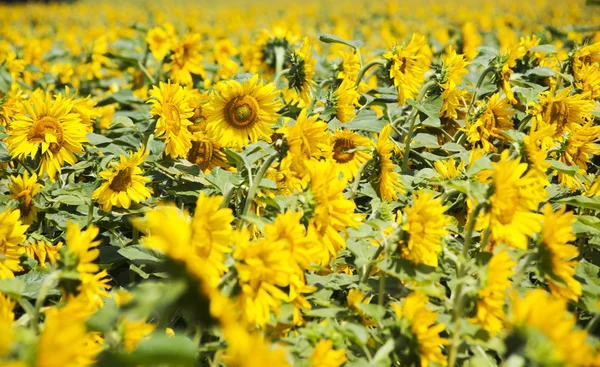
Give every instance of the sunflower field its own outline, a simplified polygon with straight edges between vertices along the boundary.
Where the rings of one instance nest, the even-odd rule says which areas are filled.
[[[600,366],[600,8],[597,0],[333,1],[149,1],[81,0],[76,2],[0,4],[0,367],[164,366],[253,367],[482,366]]]

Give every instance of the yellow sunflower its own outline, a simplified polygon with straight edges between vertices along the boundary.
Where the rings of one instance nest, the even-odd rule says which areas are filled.
[[[103,211],[110,211],[113,206],[126,208],[130,207],[132,201],[138,203],[147,199],[152,196],[152,189],[145,186],[146,182],[151,180],[143,175],[140,166],[150,153],[142,147],[139,151],[135,153],[129,152],[128,158],[123,155],[120,156],[120,161],[112,167],[101,172],[100,175],[106,181],[92,193],[91,198],[97,200]]]
[[[295,155],[304,159],[317,158],[323,155],[328,148],[329,133],[326,123],[318,119],[317,115],[308,118],[306,115],[306,110],[303,109],[292,126],[287,126],[279,130],[286,135],[290,153]]]
[[[353,180],[360,166],[366,161],[372,158],[372,156],[369,151],[372,145],[370,139],[369,139],[349,130],[337,130],[331,140],[332,159],[337,163],[337,166],[348,180]]]
[[[223,153],[221,145],[216,140],[211,138],[208,134],[202,131],[195,131],[192,136],[192,146],[187,155],[187,160],[199,166],[204,173],[209,173],[213,168],[220,167],[230,170],[231,168],[228,163],[225,153]]]
[[[0,99],[0,126],[7,126],[11,123],[11,118],[16,115],[21,111],[22,107],[22,93],[19,89],[13,93],[8,94],[1,98]]]
[[[188,33],[183,37],[182,41],[171,46],[173,52],[170,63],[166,65],[166,68],[170,73],[171,78],[177,83],[184,85],[189,85],[193,84],[193,75],[199,75],[203,78],[205,78],[206,74],[202,63],[204,59],[201,53],[202,43],[202,36],[198,33]]]
[[[439,197],[434,199],[432,193],[421,191],[414,194],[413,205],[405,209],[406,218],[406,222],[402,224],[402,218],[399,214],[396,221],[402,225],[402,230],[408,234],[408,240],[401,248],[402,257],[416,264],[423,264],[435,267],[438,265],[438,254],[442,248],[442,239],[449,233],[445,228],[450,222],[450,217],[444,214],[447,208],[442,203]]]
[[[427,44],[425,36],[417,34],[413,34],[410,42],[407,46],[396,47],[391,51],[384,54],[384,57],[388,60],[389,76],[393,82],[398,91],[398,104],[404,104],[407,98],[414,99],[418,93],[418,88],[424,81],[424,74],[429,68],[431,60],[432,54],[431,50]]]
[[[40,157],[40,174],[47,173],[51,180],[54,181],[57,173],[60,173],[61,168],[66,162],[72,165],[76,163],[77,159],[74,153],[83,153],[82,143],[86,142],[86,127],[82,124],[78,114],[73,112],[73,102],[59,94],[53,98],[51,94],[38,90],[32,94],[28,101],[23,103],[25,114],[15,116],[7,132],[9,136],[5,138],[10,154],[17,158],[23,159],[29,156],[33,158]]]
[[[400,180],[400,175],[393,170],[396,166],[391,159],[393,150],[395,149],[395,145],[390,140],[390,136],[393,128],[389,125],[386,125],[379,135],[376,147],[376,157],[378,166],[377,187],[381,199],[385,201],[390,201],[397,200],[398,198],[397,194],[403,192],[403,186]]]
[[[192,135],[187,127],[193,124],[189,119],[194,115],[194,111],[188,104],[184,90],[180,85],[160,82],[160,88],[154,86],[150,93],[153,98],[148,101],[152,106],[151,113],[158,117],[156,128],[156,137],[161,138],[165,140],[165,151],[170,157],[174,158],[185,157],[191,147],[191,139]]]
[[[493,145],[495,138],[503,141],[507,139],[501,134],[501,130],[505,130],[515,128],[511,119],[512,112],[510,109],[510,105],[506,99],[500,99],[498,92],[490,97],[484,109],[475,122],[471,123],[467,122],[466,125],[467,138],[473,145],[482,147],[485,152],[494,152],[498,149]]]
[[[25,250],[18,245],[26,239],[25,233],[28,227],[27,225],[23,225],[20,220],[20,211],[7,209],[0,214],[0,279],[10,278],[14,277],[14,272],[21,270],[20,263],[20,256]]]
[[[346,354],[344,349],[336,350],[332,349],[333,344],[332,340],[322,339],[315,347],[309,359],[311,363],[310,367],[339,367],[343,365],[347,360]]]
[[[215,91],[212,95],[209,116],[207,122],[207,129],[223,146],[240,149],[249,142],[253,143],[262,138],[270,142],[271,126],[278,117],[277,110],[281,107],[281,103],[277,100],[277,94],[275,86],[271,84],[265,84],[255,75],[241,84],[235,80],[221,82],[215,86]]]
[[[303,44],[300,50],[294,51],[291,55],[291,64],[289,73],[287,77],[290,89],[294,89],[300,96],[306,105],[310,102],[312,90],[315,83],[313,79],[315,74],[314,68],[315,70],[316,61],[312,56],[312,43],[310,43],[307,37],[303,37]]]
[[[15,200],[18,200],[20,204],[19,207],[21,214],[23,223],[29,225],[36,221],[38,210],[32,201],[34,196],[35,196],[43,185],[37,183],[38,178],[36,174],[32,174],[30,178],[29,175],[26,171],[22,176],[11,176],[11,184],[9,184],[9,189],[11,193],[10,197]]]
[[[577,239],[572,226],[576,221],[576,219],[572,212],[566,212],[564,207],[555,212],[550,205],[546,205],[543,210],[542,240],[539,249],[541,257],[540,267],[548,274],[547,281],[552,294],[563,299],[577,302],[582,293],[582,286],[580,282],[574,278],[575,270],[577,263],[575,259],[579,254],[578,248],[568,243]],[[558,278],[557,281],[552,278]]]
[[[348,79],[343,79],[341,83],[333,95],[332,102],[336,110],[336,116],[341,123],[346,122],[356,117],[355,106],[358,102],[360,96],[352,80]]]
[[[576,127],[568,136],[561,150],[559,160],[567,166],[575,166],[579,167],[578,174],[585,175],[588,168],[588,163],[591,163],[591,157],[600,154],[600,147],[596,144],[600,139],[600,126],[592,126],[591,121],[584,125]],[[573,191],[584,188],[584,184],[580,178],[576,176],[572,176],[561,172],[557,172],[560,183]]]

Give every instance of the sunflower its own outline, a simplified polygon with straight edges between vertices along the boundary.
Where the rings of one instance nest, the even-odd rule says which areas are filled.
[[[213,169],[217,167],[221,167],[230,171],[231,168],[224,153],[220,144],[216,140],[211,138],[208,134],[202,131],[197,131],[193,133],[191,141],[192,145],[187,155],[187,160],[199,166],[204,173],[208,173]]]
[[[421,366],[428,366],[430,361],[435,361],[443,366],[447,366],[447,361],[442,352],[441,346],[450,344],[449,340],[440,336],[439,333],[445,330],[445,325],[441,323],[435,323],[437,317],[437,313],[431,311],[427,306],[428,298],[425,294],[414,292],[406,297],[402,306],[396,308],[396,316],[407,320],[410,325],[410,332],[415,340],[418,347],[418,352],[421,363]]]
[[[19,90],[16,91],[8,94],[1,98],[0,99],[0,126],[8,126],[10,123],[13,116],[18,115],[22,108],[22,92]]]
[[[575,81],[575,85],[579,91],[583,94],[589,93],[591,99],[596,99],[600,97],[600,68],[596,65],[582,65],[580,72],[580,79]]]
[[[166,65],[166,69],[170,72],[170,77],[177,83],[184,85],[193,85],[193,75],[199,75],[203,78],[205,78],[206,74],[202,63],[204,59],[200,52],[202,47],[202,36],[198,33],[188,33],[183,38],[181,42],[172,45],[172,53],[170,63]]]
[[[391,52],[386,52],[383,56],[387,59],[389,75],[398,91],[398,104],[404,104],[407,98],[415,99],[418,93],[418,88],[424,81],[424,75],[430,65],[432,54],[431,50],[427,44],[425,36],[416,34],[413,34],[410,42],[407,46],[395,47]]]
[[[527,171],[528,167],[527,163],[521,163],[519,158],[515,159],[509,159],[509,150],[504,150],[498,163],[492,163],[494,169],[483,172],[481,178],[492,182],[493,192],[490,198],[490,208],[486,213],[479,217],[476,227],[479,231],[489,227],[491,231],[490,237],[491,243],[502,244],[523,249],[527,248],[528,238],[541,229],[541,215],[534,212],[547,195],[540,177],[532,170]]]
[[[128,158],[123,155],[120,156],[120,161],[112,167],[100,172],[100,176],[105,180],[93,193],[91,198],[97,200],[103,211],[111,211],[113,206],[126,208],[130,207],[132,201],[138,203],[147,199],[152,196],[152,189],[145,186],[146,182],[151,180],[143,175],[140,166],[149,155],[149,151],[143,147],[135,153],[129,152]]]
[[[469,320],[478,324],[492,335],[498,334],[502,329],[504,325],[503,321],[505,317],[504,309],[506,292],[512,284],[509,278],[513,275],[516,262],[512,260],[506,250],[502,250],[492,256],[488,264],[487,271],[487,280],[485,286],[479,290],[478,294],[477,309],[475,317]]]
[[[577,302],[582,293],[582,286],[580,282],[574,278],[575,270],[577,263],[574,259],[579,255],[579,251],[575,246],[568,244],[576,239],[572,225],[577,221],[572,212],[566,212],[564,207],[555,212],[550,205],[546,205],[543,210],[543,223],[541,233],[541,243],[539,247],[539,252],[541,260],[540,265],[545,273],[548,274],[547,281],[552,294],[563,299]]]
[[[165,152],[172,158],[185,157],[191,147],[191,139],[192,135],[188,129],[192,123],[189,119],[194,115],[194,111],[188,104],[184,90],[180,85],[160,82],[160,88],[153,86],[150,95],[155,98],[148,101],[152,106],[151,113],[158,117],[156,128],[156,136],[165,140]]]
[[[584,79],[585,67],[586,66],[597,64],[600,60],[600,42],[584,46],[576,50],[572,57],[573,74],[576,81]]]
[[[403,188],[402,184],[400,181],[400,175],[393,170],[396,166],[392,161],[392,152],[395,148],[395,145],[390,141],[390,137],[392,129],[391,125],[386,125],[380,132],[376,146],[376,157],[378,170],[377,179],[377,190],[382,200],[387,201],[392,201],[398,199],[397,193],[403,193]]]
[[[588,165],[591,161],[590,156],[592,156],[600,154],[600,147],[596,144],[600,139],[600,126],[592,126],[591,121],[584,125],[576,128],[567,136],[566,141],[563,145],[560,153],[559,160],[567,166],[575,166],[579,167],[578,174],[585,175],[588,169]],[[584,188],[584,183],[576,176],[572,176],[561,172],[557,172],[560,183],[573,191]]]
[[[215,86],[215,91],[212,95],[207,123],[207,129],[223,146],[240,149],[249,142],[253,143],[262,138],[269,141],[272,131],[270,127],[278,117],[277,110],[281,107],[281,103],[277,100],[277,94],[275,86],[271,84],[265,84],[255,75],[241,84],[235,80],[221,82]]]
[[[477,56],[479,52],[477,49],[482,43],[482,38],[477,28],[471,21],[467,21],[467,22],[463,24],[461,28],[462,40],[462,52],[469,61],[473,60]]]
[[[332,159],[336,162],[339,169],[348,180],[353,180],[358,171],[360,166],[365,162],[371,159],[372,157],[369,151],[372,145],[370,139],[369,139],[349,130],[337,130],[331,140]]]
[[[357,80],[358,76],[361,66],[360,59],[357,53],[354,50],[346,52],[340,52],[340,57],[343,59],[339,68],[340,70],[337,75],[337,79],[342,79]]]
[[[287,78],[289,83],[289,88],[294,90],[298,93],[305,104],[310,102],[312,90],[315,83],[313,80],[315,73],[316,60],[312,56],[312,46],[307,37],[303,37],[303,44],[300,50],[292,52],[290,60],[291,62],[290,70]]]
[[[146,41],[151,52],[155,59],[162,60],[168,53],[175,43],[176,41],[175,29],[171,23],[166,23],[162,26],[157,26],[149,30],[146,37]]]
[[[360,97],[354,82],[349,79],[343,79],[341,83],[336,90],[331,94],[330,103],[336,110],[336,116],[341,123],[346,122],[356,117],[355,106],[357,104]]]
[[[286,135],[289,148],[288,152],[304,159],[316,158],[321,157],[328,148],[328,143],[330,135],[326,123],[318,119],[317,115],[307,118],[305,109],[302,109],[293,126],[287,126],[282,129],[278,130],[282,132]]]
[[[397,215],[397,222],[402,225],[402,230],[408,234],[408,240],[401,248],[402,257],[416,264],[423,264],[435,267],[438,265],[438,254],[442,248],[442,238],[449,233],[445,228],[450,222],[450,217],[444,214],[447,209],[442,203],[439,197],[434,199],[431,192],[420,191],[414,194],[413,205],[405,209],[406,220],[403,224],[402,215]]]
[[[310,367],[339,367],[343,365],[347,360],[345,350],[342,349],[338,350],[332,350],[333,343],[331,340],[323,339],[315,346],[309,360],[311,363]]]
[[[457,166],[455,162],[453,156],[448,159],[444,160],[436,160],[434,163],[434,167],[437,172],[443,177],[447,179],[451,179],[455,178],[464,173],[465,169],[465,162],[461,160]]]
[[[54,246],[44,241],[38,241],[25,247],[24,250],[28,257],[32,259],[36,259],[41,267],[45,267],[46,262],[53,264],[60,258],[59,250],[63,247],[63,243],[61,242]]]
[[[40,157],[40,174],[47,173],[53,182],[60,171],[65,162],[74,165],[77,159],[74,153],[83,153],[82,143],[86,142],[86,129],[77,113],[73,113],[73,102],[59,94],[54,98],[48,93],[38,90],[33,93],[28,101],[23,104],[26,114],[16,115],[7,132],[9,136],[6,139],[7,146],[11,155],[22,160],[28,156],[33,158]]]
[[[15,200],[18,200],[20,204],[19,207],[23,223],[29,225],[36,221],[38,210],[33,201],[33,197],[40,191],[38,190],[44,186],[37,183],[38,178],[36,174],[32,174],[30,178],[29,175],[26,171],[22,176],[12,176],[11,179],[12,183],[8,185],[11,193],[10,197]]]
[[[25,233],[28,227],[19,220],[21,211],[8,209],[0,213],[0,279],[10,278],[14,277],[14,272],[21,270],[20,263],[20,257],[24,250],[19,244],[26,240]]]
[[[140,341],[146,337],[156,329],[156,325],[149,323],[147,323],[143,320],[132,321],[132,320],[125,318],[120,323],[120,327],[122,335],[122,340],[123,346],[126,352],[129,353],[133,352]]]
[[[475,146],[481,145],[485,152],[494,152],[498,149],[493,145],[494,138],[503,141],[507,139],[501,134],[501,130],[513,129],[514,125],[511,119],[512,112],[509,104],[506,99],[500,99],[499,94],[497,93],[490,97],[483,111],[479,115],[476,121],[472,123],[466,122],[467,139]]]
[[[543,348],[543,355],[536,356],[547,363],[542,364],[537,361],[530,361],[536,365],[593,366],[594,350],[586,341],[588,334],[585,330],[576,330],[577,318],[567,311],[567,300],[553,297],[541,289],[536,289],[526,293],[522,299],[517,293],[513,292],[511,312],[508,319],[512,329],[521,334],[522,340],[527,342],[528,329],[533,329],[545,336],[551,344],[552,348]],[[531,342],[540,343],[537,338]],[[522,348],[531,349],[524,345]]]
[[[0,294],[0,357],[4,357],[9,352],[12,347],[14,332],[13,325],[15,317],[14,310],[16,303],[12,301],[10,297],[4,294]]]

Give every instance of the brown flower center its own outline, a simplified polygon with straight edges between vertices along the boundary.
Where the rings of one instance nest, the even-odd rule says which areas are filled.
[[[355,152],[351,151],[350,153],[349,151],[357,147],[355,145],[350,139],[344,138],[340,138],[335,141],[333,149],[333,157],[337,163],[345,163],[350,161],[354,158]]]
[[[213,156],[214,151],[213,144],[208,140],[201,140],[199,141],[192,141],[192,146],[188,154],[188,160],[193,163],[196,164],[203,170],[207,168]]]
[[[163,104],[163,111],[165,119],[165,122],[168,132],[169,130],[174,134],[178,136],[181,128],[181,121],[180,114],[178,108],[174,104],[170,103]]]
[[[563,101],[553,101],[547,106],[546,111],[546,118],[549,122],[557,124],[557,134],[561,133],[568,123],[569,117],[569,109],[568,104]]]
[[[59,151],[64,141],[64,131],[62,126],[56,118],[50,116],[46,116],[36,121],[30,129],[27,136],[27,140],[33,143],[40,143],[45,142],[49,143],[49,149],[54,154]]]
[[[113,179],[110,185],[110,189],[116,192],[120,192],[125,191],[132,185],[132,179],[133,167],[128,167],[118,172],[118,173]]]
[[[253,126],[257,121],[259,105],[254,97],[248,95],[241,97],[237,97],[228,102],[225,108],[225,120],[231,125],[236,128],[247,128]]]

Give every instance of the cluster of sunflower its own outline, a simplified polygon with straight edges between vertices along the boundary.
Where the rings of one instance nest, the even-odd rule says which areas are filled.
[[[600,366],[600,30],[597,9],[581,0],[563,4],[504,0],[482,5],[474,0],[456,3],[433,0],[416,5],[393,0],[378,2],[236,3],[221,4],[77,2],[73,4],[0,5],[0,355],[1,366],[292,366]]]

